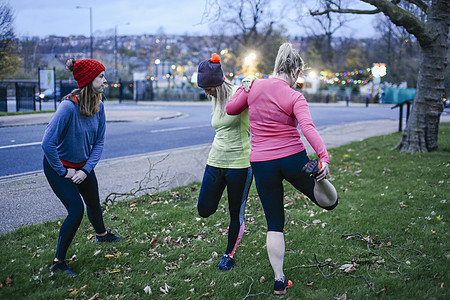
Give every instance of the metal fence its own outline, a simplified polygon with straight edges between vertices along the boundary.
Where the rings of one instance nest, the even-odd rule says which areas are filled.
[[[16,99],[16,111],[27,110],[36,110],[35,97],[36,89],[36,85],[33,83],[16,83],[15,85]]]
[[[0,111],[3,112],[7,112],[7,88],[4,86],[0,86]]]

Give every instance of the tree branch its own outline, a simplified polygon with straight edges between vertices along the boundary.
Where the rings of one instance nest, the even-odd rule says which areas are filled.
[[[336,8],[328,6],[328,8],[321,12],[319,11],[311,12],[311,15],[322,15],[328,13],[340,13],[363,14],[372,14],[381,12],[389,18],[391,22],[398,26],[404,27],[408,32],[416,37],[420,44],[428,44],[433,40],[433,36],[428,32],[424,22],[420,21],[416,16],[398,6],[399,1],[377,0],[359,0],[377,7],[375,10],[359,10],[345,9],[333,3],[336,7]],[[421,0],[407,0],[408,2],[417,6],[421,9],[429,9]]]
[[[404,27],[409,33],[415,36],[418,40],[420,44],[427,44],[431,42],[433,38],[426,28],[425,23],[421,21],[415,16],[411,13],[392,3],[386,0],[360,0],[376,7],[382,11],[395,25]],[[410,0],[413,1],[421,1],[419,0]]]
[[[420,0],[405,0],[408,2],[415,5],[420,8],[420,9],[426,13],[428,12],[428,10],[429,6],[424,2]]]
[[[381,12],[382,11],[378,9],[370,10],[365,10],[345,9],[337,8],[339,9],[328,8],[330,9],[325,10],[321,12],[317,11],[310,11],[310,14],[313,16],[326,15],[324,14],[331,13],[336,13],[355,14],[376,14]],[[365,0],[360,0],[363,1]]]

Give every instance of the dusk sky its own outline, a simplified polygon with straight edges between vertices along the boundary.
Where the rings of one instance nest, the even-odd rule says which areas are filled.
[[[107,34],[113,32],[116,25],[118,25],[118,35],[125,35],[154,34],[162,27],[167,34],[200,34],[207,35],[212,33],[210,24],[202,24],[202,16],[204,12],[206,0],[136,0],[130,1],[122,0],[24,0],[7,0],[15,13],[14,27],[17,36],[37,36],[44,37],[52,34],[61,36],[76,35],[82,35],[89,36],[89,8],[76,8],[76,6],[87,7],[92,7],[94,36],[99,33]],[[305,7],[294,7],[292,3],[304,3],[304,1],[280,0],[270,0],[272,6],[271,10],[276,14],[279,8],[284,7],[284,11],[282,21],[287,28],[290,35],[305,35],[303,29],[291,19],[298,19],[299,12],[306,14]],[[374,36],[373,26],[374,16],[352,16],[353,21],[348,22],[348,27],[341,35],[356,37]],[[312,0],[310,1],[313,5],[316,1]],[[365,9],[371,6],[363,6]],[[356,4],[361,2],[355,0]]]

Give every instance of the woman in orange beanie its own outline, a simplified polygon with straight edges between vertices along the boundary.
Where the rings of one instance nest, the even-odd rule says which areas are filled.
[[[227,190],[230,218],[227,247],[218,265],[219,270],[226,271],[231,270],[235,265],[234,254],[244,232],[245,225],[244,212],[248,194],[252,181],[252,172],[249,160],[250,147],[249,138],[249,123],[247,110],[236,116],[228,116],[225,111],[226,104],[234,91],[232,84],[224,77],[220,62],[220,57],[214,53],[210,59],[202,61],[198,68],[198,84],[213,101],[213,114],[211,123],[216,131],[207,162],[197,204],[199,215],[206,218],[215,213],[226,186]]]
[[[87,215],[96,233],[96,242],[118,242],[120,238],[107,231],[104,224],[100,203],[97,180],[94,169],[99,160],[103,150],[105,130],[105,116],[104,107],[101,99],[105,86],[105,67],[97,61],[90,59],[81,60],[69,59],[66,63],[67,68],[71,71],[79,87],[63,98],[61,103],[48,125],[44,134],[42,145],[44,156],[43,166],[45,175],[52,189],[67,210],[68,214],[60,229],[55,258],[50,268],[52,272],[61,272],[74,277],[78,275],[68,268],[65,260],[66,254],[84,215],[84,204],[86,205]]]

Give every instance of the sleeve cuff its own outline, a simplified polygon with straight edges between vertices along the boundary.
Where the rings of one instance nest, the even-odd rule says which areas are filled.
[[[89,173],[89,172],[83,168],[81,169],[88,177]]]

